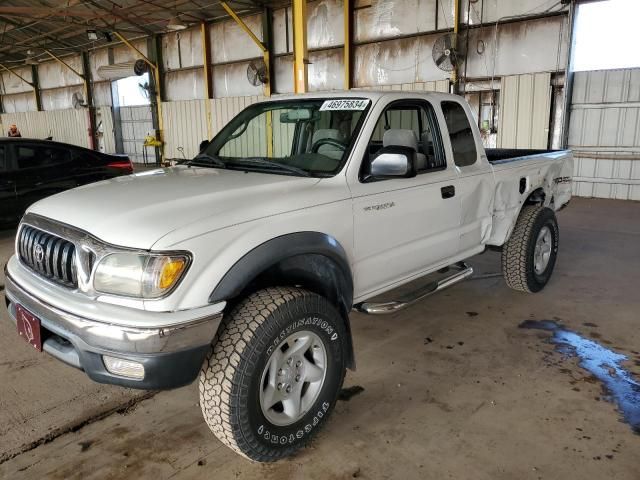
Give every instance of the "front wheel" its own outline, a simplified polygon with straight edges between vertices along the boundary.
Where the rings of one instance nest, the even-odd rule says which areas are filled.
[[[199,383],[200,403],[205,420],[213,432],[224,444],[251,460],[265,462],[274,461],[291,454],[304,445],[320,428],[332,410],[345,375],[346,332],[343,321],[336,309],[323,297],[298,288],[279,287],[264,289],[252,294],[236,306],[224,320],[201,370]]]
[[[542,290],[551,277],[556,261],[559,239],[559,229],[554,211],[549,208],[533,205],[527,205],[522,209],[510,238],[503,247],[502,256],[502,271],[507,284],[510,288],[521,291],[533,293]]]

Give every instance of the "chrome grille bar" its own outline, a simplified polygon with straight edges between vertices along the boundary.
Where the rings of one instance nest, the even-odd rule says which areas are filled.
[[[18,244],[18,253],[21,261],[33,271],[51,280],[69,287],[78,287],[75,260],[75,245],[69,241],[28,225],[23,225],[19,233]]]

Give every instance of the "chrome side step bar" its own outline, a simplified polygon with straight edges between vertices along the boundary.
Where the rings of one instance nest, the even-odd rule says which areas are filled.
[[[473,274],[473,268],[462,261],[450,267],[456,270],[453,274],[441,280],[432,282],[424,287],[404,295],[399,300],[382,303],[364,302],[353,306],[358,311],[364,313],[375,315],[389,314],[402,310],[415,303],[427,297],[451,286],[469,277]]]

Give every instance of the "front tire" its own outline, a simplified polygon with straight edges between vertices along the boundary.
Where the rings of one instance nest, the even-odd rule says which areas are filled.
[[[341,316],[327,300],[316,294],[298,288],[279,287],[265,289],[254,293],[238,304],[223,321],[201,370],[199,384],[200,405],[206,422],[220,441],[242,455],[254,461],[271,462],[290,455],[306,444],[321,427],[333,408],[345,374],[346,331]]]
[[[552,209],[535,205],[528,205],[523,207],[510,238],[503,247],[502,256],[502,267],[503,275],[508,286],[515,290],[532,293],[542,290],[551,277],[556,262],[559,240],[559,230],[555,214]]]

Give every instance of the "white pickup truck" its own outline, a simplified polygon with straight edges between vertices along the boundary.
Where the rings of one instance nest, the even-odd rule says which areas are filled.
[[[461,97],[441,93],[351,91],[340,93],[290,96],[249,106],[220,131],[196,157],[177,166],[109,180],[57,194],[33,205],[23,217],[16,237],[16,252],[6,266],[6,300],[10,318],[30,345],[84,371],[94,381],[147,389],[168,389],[191,383],[199,376],[200,403],[206,422],[220,441],[254,461],[272,461],[293,453],[321,427],[333,408],[347,369],[355,366],[348,316],[353,309],[370,314],[393,312],[473,274],[463,261],[491,246],[502,250],[502,268],[507,285],[523,292],[537,292],[547,284],[555,265],[559,235],[555,212],[570,202],[572,159],[570,151],[485,150],[468,106]],[[440,276],[429,285],[408,295],[392,297],[395,288],[431,273]],[[374,297],[385,292],[396,300],[378,303]]]

